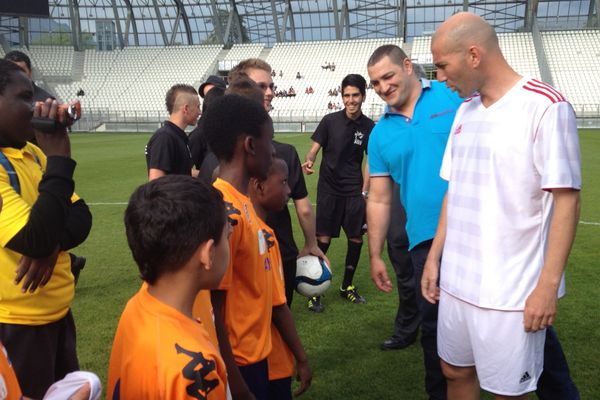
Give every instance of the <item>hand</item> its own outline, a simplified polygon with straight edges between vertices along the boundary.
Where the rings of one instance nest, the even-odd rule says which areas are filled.
[[[25,280],[21,290],[24,294],[28,291],[32,293],[39,287],[42,288],[48,283],[51,278],[58,257],[59,251],[58,246],[53,254],[43,258],[35,259],[25,256],[22,257],[16,272],[15,285],[18,285],[25,276]]]
[[[314,163],[313,161],[307,160],[302,165],[303,172],[307,175],[310,175],[315,172],[312,168]]]
[[[432,260],[428,258],[425,263],[422,277],[421,282],[421,289],[423,297],[429,302],[433,304],[439,301],[440,294],[440,290],[437,284],[438,279],[439,275],[440,261],[438,260]]]
[[[387,293],[391,292],[393,288],[393,284],[389,278],[386,266],[383,260],[379,257],[375,258],[371,258],[370,265],[371,277],[377,288],[382,291]]]
[[[312,372],[308,364],[308,361],[297,362],[297,373],[296,380],[300,382],[300,386],[297,391],[293,392],[295,397],[302,395],[310,387],[312,380]]]
[[[546,287],[538,284],[531,294],[528,297],[525,304],[524,315],[524,328],[526,332],[536,332],[545,329],[553,324],[556,315],[557,299],[557,290],[553,287]]]
[[[299,252],[298,257],[299,258],[308,255],[313,255],[323,259],[330,268],[331,271],[331,264],[329,260],[323,252],[318,246],[317,244],[313,244],[313,245],[306,244],[304,248]]]
[[[56,100],[48,99],[44,102],[36,102],[34,107],[33,118],[47,118],[53,120],[57,120],[58,122],[55,133],[44,133],[35,129],[35,134],[38,144],[47,156],[52,156],[56,155],[70,157],[70,143],[65,124],[66,118],[66,112],[64,108],[59,108]]]

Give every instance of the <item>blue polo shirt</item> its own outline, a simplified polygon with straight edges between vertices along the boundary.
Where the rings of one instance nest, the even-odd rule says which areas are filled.
[[[406,230],[408,235],[410,250],[423,241],[432,239],[435,235],[444,194],[447,190],[447,182],[442,179],[439,174],[442,160],[448,137],[456,112],[463,100],[442,83],[422,79],[422,92],[416,104],[412,119],[398,113],[392,112],[387,106],[384,114],[372,131],[368,145],[370,177],[389,176],[400,186],[400,196],[407,213]]]

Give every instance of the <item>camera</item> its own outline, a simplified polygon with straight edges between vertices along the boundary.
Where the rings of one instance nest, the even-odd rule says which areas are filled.
[[[70,127],[73,123],[81,118],[81,104],[78,99],[58,105],[57,117],[64,113],[65,117],[65,121],[60,123],[57,119],[43,118],[32,118],[31,122],[34,129],[35,129],[48,134],[53,133],[59,128]]]

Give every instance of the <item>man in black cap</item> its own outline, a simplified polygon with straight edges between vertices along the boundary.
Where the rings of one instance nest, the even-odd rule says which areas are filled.
[[[204,98],[207,93],[214,87],[219,87],[225,90],[226,88],[226,83],[220,76],[210,75],[205,82],[200,85],[198,91],[201,98]]]

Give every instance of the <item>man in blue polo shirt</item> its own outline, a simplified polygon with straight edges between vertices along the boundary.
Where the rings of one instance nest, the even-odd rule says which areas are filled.
[[[370,188],[367,210],[371,275],[377,287],[384,292],[390,292],[393,288],[381,255],[388,228],[393,181],[400,185],[400,196],[407,215],[406,229],[409,239],[409,250],[415,273],[417,299],[422,316],[421,339],[424,355],[426,377],[425,386],[430,399],[446,399],[446,383],[440,367],[440,360],[437,354],[437,306],[427,302],[422,296],[420,286],[423,267],[437,227],[438,219],[447,185],[439,176],[441,162],[454,116],[462,100],[442,83],[418,78],[409,59],[398,46],[386,45],[375,50],[368,62],[368,71],[374,90],[388,104],[384,114],[371,133],[368,146],[370,181]],[[550,328],[546,332],[546,340],[544,350],[544,368],[536,393],[541,400],[579,399],[579,393],[571,378],[566,360],[555,330]]]
[[[369,156],[370,190],[367,208],[370,262],[372,278],[379,289],[389,293],[393,288],[381,255],[388,227],[391,204],[393,180],[399,184],[401,201],[405,208],[407,216],[406,230],[409,238],[409,250],[415,273],[417,286],[421,279],[424,263],[436,230],[443,197],[447,189],[447,183],[438,176],[448,135],[455,113],[462,101],[459,96],[453,93],[441,83],[418,78],[409,59],[398,46],[387,45],[376,49],[368,63],[368,72],[375,91],[387,104],[385,113],[372,131],[368,147]],[[446,386],[437,352],[437,307],[425,301],[417,287],[417,300],[422,317],[421,338],[425,361],[426,377],[426,389],[431,399],[446,399]]]

